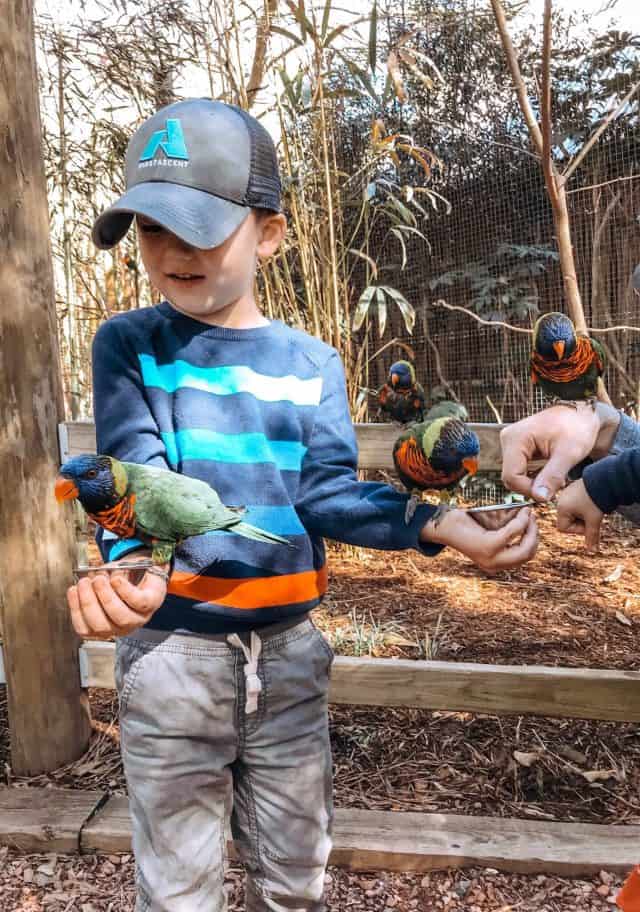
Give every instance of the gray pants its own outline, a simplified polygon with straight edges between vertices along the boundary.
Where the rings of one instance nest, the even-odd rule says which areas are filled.
[[[223,637],[212,638],[142,630],[116,642],[116,681],[120,702],[121,748],[129,795],[138,883],[137,912],[224,912],[227,906],[224,890],[225,821],[230,811],[235,848],[247,871],[246,912],[323,912],[324,874],[331,846],[332,783],[326,697],[333,651],[309,619],[292,625],[275,625],[260,631],[261,653],[255,665],[262,690],[253,697],[258,709],[247,714],[247,692],[259,688],[240,643],[232,645]]]

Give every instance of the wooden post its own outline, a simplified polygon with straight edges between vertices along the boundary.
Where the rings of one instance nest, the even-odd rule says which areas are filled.
[[[56,425],[63,415],[46,192],[42,150],[33,25],[32,0],[0,0],[0,259],[0,607],[8,693],[12,763],[15,774],[38,774],[74,760],[86,749],[90,728],[87,702],[79,683],[78,645],[67,613],[65,591],[70,581],[73,549],[71,514],[58,506],[52,494],[57,464]]]

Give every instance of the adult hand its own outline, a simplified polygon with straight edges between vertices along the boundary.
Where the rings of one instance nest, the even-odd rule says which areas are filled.
[[[82,579],[67,590],[67,600],[74,628],[80,637],[101,639],[116,636],[123,636],[144,625],[163,603],[167,592],[167,582],[156,574],[146,573],[138,585],[133,585],[126,570],[127,557],[122,559],[123,570],[109,574],[98,570],[95,575]],[[162,569],[169,571],[169,564],[165,564]]]
[[[588,456],[599,458],[607,454],[612,443],[620,420],[620,414],[611,407],[598,402],[594,408],[590,403],[577,402],[575,408],[566,406],[553,406],[505,428],[500,435],[503,459],[502,481],[509,489],[539,501],[551,500],[564,485],[569,471]],[[527,477],[527,462],[543,458],[547,463],[534,479]]]
[[[491,574],[501,570],[511,569],[526,563],[535,555],[538,545],[538,531],[535,517],[530,508],[524,508],[510,521],[497,531],[488,531],[478,524],[470,514],[462,510],[449,510],[436,526],[431,519],[420,532],[420,539],[450,546],[469,557],[477,566]]]
[[[599,550],[601,524],[604,515],[590,497],[582,480],[577,480],[571,484],[558,496],[557,505],[557,529],[568,534],[584,535],[585,545],[587,550],[593,553]]]

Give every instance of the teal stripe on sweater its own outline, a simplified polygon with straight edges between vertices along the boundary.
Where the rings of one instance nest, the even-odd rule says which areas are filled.
[[[146,354],[139,354],[144,386],[160,388],[169,394],[186,387],[222,396],[248,392],[260,401],[269,402],[288,401],[300,406],[315,406],[319,404],[322,390],[322,377],[302,379],[294,375],[273,376],[260,373],[245,365],[232,365],[212,367],[197,367],[181,359],[169,364],[158,365],[153,356]]]
[[[214,461],[237,464],[256,463],[273,463],[282,471],[299,471],[307,448],[298,441],[271,440],[261,433],[222,434],[208,429],[196,428],[172,432],[162,432],[161,436],[165,444],[168,461],[173,468],[177,467],[181,461],[193,460]]]

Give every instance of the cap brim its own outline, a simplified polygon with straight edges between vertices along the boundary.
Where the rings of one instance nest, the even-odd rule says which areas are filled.
[[[126,235],[135,215],[142,215],[156,222],[192,246],[201,249],[209,249],[219,246],[237,229],[250,213],[250,207],[227,201],[204,191],[173,183],[155,181],[137,184],[130,189],[113,205],[99,216],[94,224],[92,234],[94,242],[99,249],[110,249]]]

